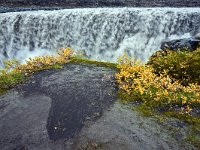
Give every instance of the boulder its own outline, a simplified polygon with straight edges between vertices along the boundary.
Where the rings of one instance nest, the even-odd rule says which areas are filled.
[[[198,35],[193,38],[188,38],[180,39],[170,40],[162,42],[161,45],[160,50],[156,51],[149,59],[148,63],[146,64],[152,64],[154,59],[158,58],[159,57],[163,57],[171,53],[179,51],[187,51],[191,52],[196,50],[200,45],[200,35]]]
[[[200,42],[200,37],[199,39],[197,38],[187,38],[183,39],[179,39],[167,41],[164,41],[161,45],[161,50],[166,50],[166,49],[175,51],[179,51],[180,49],[180,51],[185,50],[192,51],[196,50],[199,46]]]

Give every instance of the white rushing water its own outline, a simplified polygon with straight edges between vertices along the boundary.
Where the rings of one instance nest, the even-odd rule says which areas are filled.
[[[2,66],[2,61],[6,59],[17,59],[23,62],[29,57],[32,57],[40,55],[55,54],[56,50],[62,47],[71,47],[78,51],[84,51],[89,58],[104,61],[116,62],[117,58],[125,52],[146,62],[150,56],[157,50],[159,50],[162,41],[174,38],[182,38],[194,36],[200,32],[200,8],[85,8],[83,9],[70,9],[50,11],[38,11],[20,12],[4,13],[0,14],[0,66]]]

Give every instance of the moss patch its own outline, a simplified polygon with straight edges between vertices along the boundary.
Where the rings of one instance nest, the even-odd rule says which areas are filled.
[[[196,147],[198,147],[199,149],[200,145],[200,138],[195,135],[191,135],[186,138],[186,142],[188,142]]]
[[[18,85],[23,83],[27,81],[32,74],[45,70],[55,69],[59,69],[63,68],[63,66],[58,64],[51,66],[44,66],[43,68],[35,69],[34,71],[33,69],[31,74],[27,74],[22,72],[20,73],[16,73],[14,72],[8,73],[4,75],[0,75],[0,95],[3,95],[4,94],[9,90],[17,86]]]
[[[25,81],[26,78],[25,78],[24,74],[20,73],[9,73],[11,74],[1,75],[0,78],[0,95],[3,94],[8,90],[21,83],[24,81]]]
[[[102,62],[91,60],[84,58],[82,58],[74,56],[74,57],[71,58],[69,62],[69,63],[78,64],[82,64],[93,65],[99,67],[104,67],[112,69],[117,69],[118,65],[116,63]]]
[[[135,103],[133,103],[133,109],[134,111],[138,111],[141,115],[145,117],[149,117],[153,118],[157,121],[162,124],[168,124],[168,122],[171,118],[178,119],[177,122],[181,122],[186,125],[185,126],[184,129],[186,134],[186,138],[182,141],[194,146],[198,148],[200,148],[200,118],[195,116],[189,115],[191,114],[186,114],[174,111],[159,111],[152,105],[151,104],[153,103],[141,103],[141,101],[135,101]],[[123,104],[127,104],[129,102],[130,104],[130,100],[133,102],[131,97],[125,93],[123,94],[120,92],[119,91],[119,96],[122,100]],[[173,137],[176,137],[179,133],[179,127],[171,127],[171,125],[167,125],[169,129],[169,130],[173,130],[174,134]]]
[[[186,123],[187,123],[187,130],[189,131],[186,139],[184,140],[187,142],[188,142],[193,145],[200,148],[200,118],[198,117],[193,116],[179,113],[175,112],[166,112],[165,115],[169,117],[172,117],[177,118],[182,121]]]

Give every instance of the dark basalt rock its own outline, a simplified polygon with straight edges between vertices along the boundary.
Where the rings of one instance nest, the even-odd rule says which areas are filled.
[[[185,50],[192,51],[196,50],[199,46],[200,42],[200,37],[198,40],[198,36],[197,38],[190,38],[180,39],[168,41],[163,42],[161,45],[161,50],[167,50],[165,49],[176,51],[180,51],[178,50],[182,51]]]
[[[178,124],[172,120],[173,124],[167,123],[167,127],[149,118],[144,117],[136,111],[132,110],[133,106],[127,106],[117,102],[113,102],[117,99],[117,91],[114,76],[116,72],[111,69],[100,67],[96,67],[89,65],[81,65],[67,64],[63,69],[44,71],[33,75],[28,82],[8,92],[6,95],[0,96],[0,149],[3,150],[92,150],[96,149],[107,150],[144,150],[161,149],[165,150],[190,149],[196,149],[182,141],[185,136],[186,128],[179,128],[185,124]],[[176,128],[177,134],[172,130],[172,128]],[[177,136],[172,136],[172,134]]]
[[[44,71],[34,75],[28,83],[19,87],[10,93],[4,96],[0,96],[0,147],[3,149],[14,149],[25,145],[29,145],[33,143],[37,143],[49,138],[50,140],[69,139],[74,137],[76,133],[80,131],[86,122],[91,121],[95,121],[102,115],[104,110],[110,107],[110,106],[117,98],[117,91],[114,77],[115,71],[107,68],[90,66],[68,64],[61,70]]]
[[[182,6],[191,7],[199,7],[200,5],[200,1],[198,0],[0,0],[0,4],[3,6],[21,7],[28,6],[45,6],[54,7],[58,6],[63,7],[88,7],[104,7],[102,6],[109,7],[118,6],[123,7],[121,6],[134,7],[156,7],[154,6],[164,7],[168,6],[169,7],[184,7]]]
[[[200,35],[198,35],[193,38],[178,39],[166,41],[162,42],[160,49],[161,50],[156,51],[150,58],[147,64],[151,64],[153,59],[160,57],[163,57],[173,52],[181,51],[185,51],[192,52],[196,50],[200,45]]]
[[[152,64],[154,59],[159,57],[163,57],[171,53],[179,51],[185,51],[192,52],[196,50],[200,45],[200,36],[195,36],[197,37],[191,38],[179,39],[166,41],[162,42],[160,49],[161,50],[156,51],[149,59],[148,63],[146,64]]]

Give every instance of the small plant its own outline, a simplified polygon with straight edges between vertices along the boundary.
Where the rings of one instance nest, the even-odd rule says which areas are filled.
[[[176,79],[177,80],[182,84],[184,85],[188,85],[191,83],[195,83],[200,84],[200,48],[198,48],[198,49],[192,52],[185,51],[181,51],[175,52],[168,50],[168,54],[167,54],[164,56],[158,57],[160,56],[151,57],[149,64],[154,68],[154,72],[159,75],[159,74],[163,74],[165,72],[172,78]]]
[[[181,54],[186,57],[189,55],[181,52],[180,54],[174,54],[169,56],[165,56],[161,55],[160,59],[156,58],[151,65],[146,65],[142,64],[134,59],[132,60],[126,55],[120,58],[119,73],[116,74],[116,78],[120,89],[119,92],[119,96],[124,103],[133,102],[137,102],[136,110],[137,110],[146,116],[151,116],[157,118],[161,120],[173,117],[179,119],[187,124],[187,133],[185,141],[199,148],[200,140],[199,136],[200,134],[200,120],[199,115],[193,115],[194,109],[199,110],[200,104],[200,87],[198,80],[193,80],[190,76],[189,68],[185,66],[187,76],[180,76],[184,78],[179,78],[180,71],[181,70],[175,70],[181,68],[175,60],[170,60],[170,58],[180,57]],[[192,61],[187,58],[182,58],[185,60],[183,61],[181,59],[177,60],[193,66],[189,63],[197,63],[193,65],[196,67],[195,74],[198,74],[200,70],[198,68],[199,58],[193,58]],[[169,65],[173,67],[173,72],[176,72],[177,75],[173,76],[167,66],[168,62],[169,60]],[[190,58],[194,54],[189,54]],[[185,79],[183,83],[180,79]],[[171,78],[173,77],[179,77],[177,78]],[[198,60],[197,62],[193,60]],[[164,65],[161,63],[164,62]],[[154,65],[153,63],[157,63]]]
[[[63,67],[63,64],[70,63],[79,64],[96,65],[94,66],[105,67],[115,69],[117,68],[117,65],[113,63],[104,62],[100,62],[86,59],[87,58],[82,57],[82,54],[78,53],[74,53],[76,52],[70,48],[67,48],[63,49],[59,49],[57,52],[57,56],[48,56],[36,57],[33,59],[30,58],[26,63],[27,64],[19,64],[19,62],[15,61],[9,61],[5,62],[5,68],[4,70],[0,70],[0,94],[4,93],[4,92],[13,87],[21,83],[28,77],[36,72],[49,69],[59,69]]]
[[[11,61],[6,61],[5,64],[5,68],[4,70],[0,70],[0,94],[4,93],[5,92],[9,89],[23,82],[26,78],[28,76],[36,72],[43,70],[55,68],[55,69],[60,68],[62,68],[62,65],[68,63],[73,55],[74,55],[74,51],[72,49],[68,48],[64,49],[60,49],[57,53],[59,54],[56,56],[47,56],[37,57],[33,59],[29,59],[26,64],[19,64],[19,62],[15,60]]]
[[[155,71],[153,67],[148,65],[144,65],[134,60],[132,60],[125,55],[120,61],[121,65],[120,68],[120,72],[116,76],[117,81],[121,90],[121,95],[126,96],[127,101],[139,101],[144,102],[145,105],[152,108],[161,109],[170,109],[174,107],[178,106],[185,109],[179,109],[185,113],[190,113],[193,107],[199,106],[200,102],[200,86],[194,83],[187,86],[182,85],[179,81],[174,79],[169,76],[167,71],[163,70],[163,73],[158,75],[154,73]]]
[[[59,55],[55,56],[46,56],[36,57],[33,59],[30,58],[27,62],[27,63],[22,65],[18,65],[15,70],[15,72],[24,73],[28,74],[42,70],[53,68],[59,68],[63,67],[61,65],[69,62],[71,57],[74,55],[74,50],[70,49],[71,48],[67,48],[65,49],[61,49],[56,53]]]
[[[24,79],[24,75],[21,73],[16,73],[16,72],[12,70],[19,65],[19,62],[15,60],[11,61],[12,60],[6,61],[3,63],[5,64],[5,68],[4,70],[0,70],[0,94],[5,92],[8,89],[14,86],[19,83]]]

